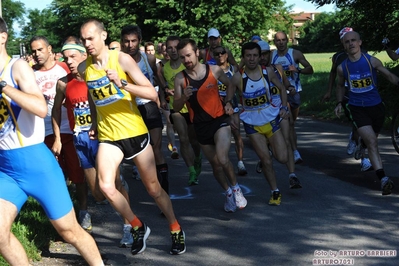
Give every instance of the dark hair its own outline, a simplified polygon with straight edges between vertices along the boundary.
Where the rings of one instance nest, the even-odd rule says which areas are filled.
[[[260,57],[261,53],[261,48],[258,43],[252,42],[248,42],[244,44],[241,49],[241,56],[244,57],[245,51],[246,50],[251,50],[256,48],[258,51]]]
[[[222,46],[218,45],[220,46],[216,46],[216,47],[212,49],[215,50],[217,49],[220,48],[225,52],[226,52],[226,48]]]
[[[165,42],[166,47],[167,47],[167,43],[170,41],[175,41],[177,40],[180,44],[181,38],[179,36],[171,35],[172,36],[168,36]]]
[[[50,44],[48,40],[45,36],[35,36],[31,38],[29,44],[30,42],[30,46],[34,41],[44,41],[46,45],[47,46],[51,45]]]
[[[127,25],[123,27],[121,31],[121,37],[122,39],[124,35],[129,34],[133,34],[137,35],[137,36],[140,42],[142,39],[142,33],[140,27],[136,25]]]
[[[145,48],[146,50],[148,46],[154,46],[155,47],[154,43],[149,41],[150,42],[146,42],[144,46]]]
[[[195,53],[198,49],[196,42],[193,39],[187,38],[184,39],[182,39],[177,46],[177,48],[176,48],[178,51],[182,49],[188,45],[189,44],[191,45]]]
[[[93,19],[89,19],[85,21],[82,25],[80,29],[81,29],[85,26],[90,23],[93,23],[99,30],[100,31],[105,31],[105,27],[103,23],[103,22],[100,21],[96,19],[91,18]]]
[[[0,19],[0,33],[4,33],[2,32],[8,33],[8,29],[7,25],[5,21],[1,16]]]

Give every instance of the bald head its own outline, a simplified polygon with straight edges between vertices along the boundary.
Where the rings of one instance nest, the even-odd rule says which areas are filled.
[[[121,46],[119,42],[118,41],[114,41],[109,44],[109,49],[111,50],[115,50],[119,51],[121,50]]]

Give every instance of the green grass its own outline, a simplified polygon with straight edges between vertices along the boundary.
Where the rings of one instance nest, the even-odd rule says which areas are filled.
[[[33,198],[29,197],[28,200],[22,208],[20,212],[12,226],[12,233],[16,236],[23,246],[30,261],[41,261],[41,251],[48,250],[51,242],[52,241],[60,239],[60,237],[50,222],[40,204]],[[76,193],[69,188],[69,192],[73,201],[75,210],[77,209]],[[9,266],[2,257],[0,254],[0,266]]]
[[[347,120],[343,114],[340,119],[336,117],[333,111],[334,110],[336,101],[335,96],[335,87],[333,90],[330,101],[322,103],[321,100],[327,90],[328,86],[329,73],[332,65],[331,60],[333,53],[324,53],[320,54],[305,54],[306,58],[313,67],[314,71],[313,75],[301,75],[301,81],[303,88],[301,95],[302,104],[301,105],[300,115],[311,116],[320,119],[346,122]],[[399,99],[394,92],[397,92],[397,88],[388,82],[383,77],[379,77],[379,91],[387,107],[387,112],[386,127],[389,127],[391,114],[397,105]],[[385,51],[379,53],[369,52],[372,55],[380,59],[384,64],[388,63],[388,69],[389,68],[394,66]],[[399,75],[399,70],[397,67],[392,69],[395,74]]]

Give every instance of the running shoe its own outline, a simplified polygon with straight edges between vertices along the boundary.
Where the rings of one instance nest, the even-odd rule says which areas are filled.
[[[174,159],[179,159],[179,154],[177,148],[176,147],[172,149],[171,154],[171,158]]]
[[[281,204],[281,196],[282,198],[280,191],[274,191],[271,196],[270,200],[269,201],[269,205],[273,205],[277,206]]]
[[[354,158],[357,160],[361,159],[361,158],[364,153],[364,151],[366,148],[361,139],[361,137],[359,137],[358,143],[356,149],[354,153]]]
[[[360,164],[362,173],[363,172],[368,171],[373,169],[372,166],[372,165],[369,159],[368,158],[365,158],[361,159],[361,163]]]
[[[262,173],[262,162],[259,160],[256,166],[256,172],[258,173]]]
[[[91,215],[87,212],[86,212],[79,215],[80,224],[83,229],[90,233],[92,230]]]
[[[195,158],[194,162],[194,166],[197,176],[197,178],[200,174],[202,170],[202,153],[201,155],[200,153],[199,158]]]
[[[172,233],[171,231],[172,244],[170,252],[171,255],[179,255],[185,253],[186,249],[185,240],[185,234],[183,230],[181,228],[180,232],[176,233]]]
[[[171,143],[168,143],[168,147],[169,151],[173,152],[171,151],[173,151],[173,147]]]
[[[132,255],[135,255],[143,252],[146,248],[146,241],[151,231],[149,227],[144,223],[141,227],[137,228],[132,228],[131,231],[132,236],[133,240],[133,243],[131,247],[131,251]]]
[[[247,174],[247,171],[243,162],[241,161],[239,161],[237,165],[238,171],[238,175],[243,176]]]
[[[224,206],[224,210],[229,213],[235,212],[237,207],[236,204],[235,198],[234,197],[234,193],[228,194],[226,192],[226,198]]]
[[[296,150],[292,153],[294,154],[294,158],[295,164],[299,164],[303,162],[303,158],[302,160],[300,153]]]
[[[381,179],[381,183],[382,195],[388,195],[392,193],[392,189],[394,188],[394,184],[393,182],[390,178],[386,176],[387,177],[385,177]]]
[[[199,183],[196,172],[190,172],[190,174],[188,184],[189,186],[198,185]]]
[[[353,155],[354,151],[355,153],[356,147],[357,145],[355,140],[352,140],[353,132],[351,132],[349,136],[349,141],[347,147],[347,154],[349,155]]]
[[[298,177],[294,175],[290,177],[289,178],[290,189],[297,189],[302,188],[302,186],[298,178],[296,178]]]
[[[133,237],[131,233],[131,231],[132,227],[129,225],[124,225],[123,230],[123,236],[120,242],[119,248],[127,248],[132,246],[133,242]]]
[[[232,189],[233,191],[234,196],[236,205],[237,208],[242,209],[246,207],[247,203],[247,201],[244,196],[240,187],[239,188],[239,185],[237,189]]]

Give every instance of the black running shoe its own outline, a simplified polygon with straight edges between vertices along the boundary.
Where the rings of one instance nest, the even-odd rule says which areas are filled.
[[[170,252],[171,255],[179,255],[185,253],[186,249],[185,242],[185,234],[183,230],[179,230],[181,231],[177,233],[171,233],[172,242],[172,246]]]
[[[146,241],[151,231],[149,227],[148,228],[144,222],[143,225],[140,227],[136,229],[133,228],[132,227],[131,232],[133,239],[133,243],[131,247],[131,251],[132,255],[135,255],[143,252],[146,248]]]
[[[289,179],[290,189],[297,189],[302,188],[302,186],[299,180],[296,176],[291,176]]]

